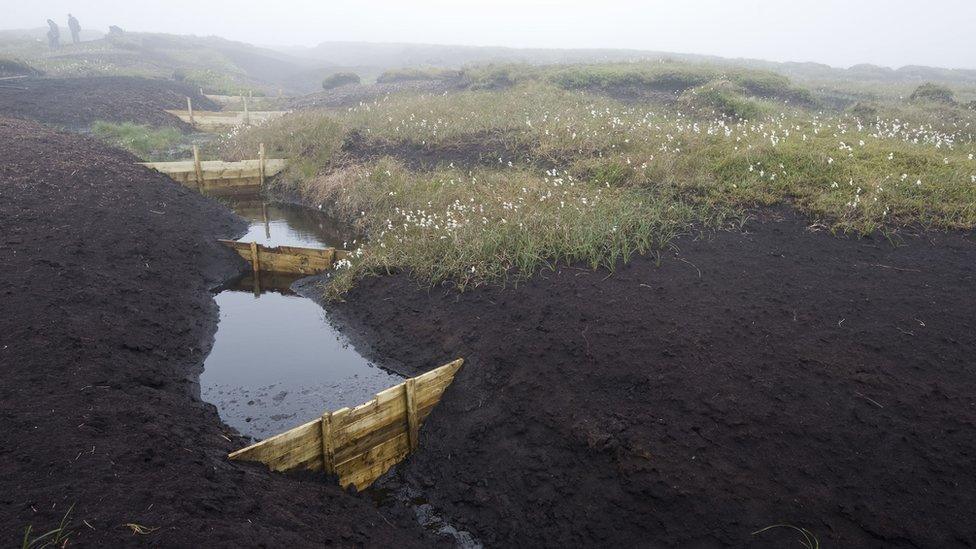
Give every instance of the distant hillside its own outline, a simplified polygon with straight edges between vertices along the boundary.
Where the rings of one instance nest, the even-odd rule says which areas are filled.
[[[317,89],[320,80],[295,78],[322,63],[297,58],[281,52],[215,37],[203,37],[148,33],[125,33],[121,36],[107,35],[77,44],[66,43],[58,51],[51,51],[43,39],[33,37],[35,30],[5,31],[0,35],[0,57],[22,59],[51,76],[85,76],[128,75],[180,80],[213,93],[240,93],[244,88],[267,93],[276,93],[279,87],[285,86],[289,92],[303,93]]]
[[[458,68],[468,65],[490,63],[516,63],[549,64],[671,60],[768,70],[787,76],[797,82],[812,86],[834,87],[841,83],[856,83],[876,87],[880,84],[893,84],[897,87],[888,91],[895,94],[909,89],[925,81],[935,81],[955,86],[976,87],[976,70],[913,66],[907,66],[896,69],[871,65],[857,65],[844,69],[817,63],[788,62],[784,63],[752,59],[638,50],[606,49],[527,49],[419,44],[343,42],[324,42],[313,48],[284,50],[294,56],[340,66],[361,66],[385,69],[410,66],[445,68]]]

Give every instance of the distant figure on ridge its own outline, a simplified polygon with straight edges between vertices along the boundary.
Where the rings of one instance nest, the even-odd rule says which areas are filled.
[[[60,32],[58,26],[53,20],[49,19],[47,21],[49,28],[47,35],[49,46],[52,50],[56,50],[60,48]]]
[[[69,13],[68,16],[68,26],[72,36],[72,42],[77,45],[80,41],[80,32],[81,28],[78,20],[73,15]]]

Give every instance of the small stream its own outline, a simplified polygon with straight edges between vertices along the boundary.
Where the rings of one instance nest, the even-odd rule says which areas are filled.
[[[330,323],[327,311],[313,301],[295,294],[288,287],[298,278],[261,273],[257,280],[249,275],[229,285],[214,297],[221,312],[213,349],[205,361],[200,380],[202,399],[216,405],[223,421],[244,435],[260,440],[314,419],[326,411],[360,404],[371,399],[375,393],[401,382],[403,378],[384,370],[362,357]],[[248,200],[227,202],[235,212],[250,222],[247,234],[238,239],[272,246],[285,245],[312,247],[348,247],[357,237],[347,226],[317,211],[291,205]]]

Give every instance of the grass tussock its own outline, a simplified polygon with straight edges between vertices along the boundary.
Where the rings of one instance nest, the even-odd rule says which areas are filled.
[[[21,545],[21,549],[41,549],[49,547],[63,548],[67,546],[72,532],[70,530],[74,505],[73,503],[62,518],[58,526],[53,529],[38,535],[34,534],[33,525],[28,525],[25,530]]]
[[[600,185],[553,171],[543,176],[520,170],[444,170],[421,174],[413,173],[387,158],[370,167],[344,170],[338,178],[331,174],[311,186],[321,192],[315,197],[338,208],[348,218],[358,218],[360,226],[370,235],[370,244],[355,261],[344,264],[330,288],[334,297],[342,294],[360,275],[395,268],[406,268],[420,278],[434,283],[449,280],[461,287],[488,279],[496,280],[527,275],[543,265],[559,262],[578,263],[611,269],[634,254],[661,248],[675,235],[706,214],[668,191]]]
[[[109,144],[126,150],[145,160],[153,160],[158,157],[166,156],[166,154],[180,143],[183,137],[180,131],[174,128],[166,127],[155,128],[128,122],[122,123],[116,123],[97,121],[92,126],[92,132],[99,139]]]
[[[749,96],[774,92],[763,79],[746,85],[742,78],[701,82],[692,69],[688,74],[658,73],[653,77],[694,86],[686,99],[697,107],[624,104],[605,97],[572,91],[538,79],[523,79],[504,89],[473,90],[445,95],[392,97],[339,112],[298,113],[249,130],[228,145],[254,150],[261,140],[275,153],[297,160],[281,184],[304,195],[312,203],[333,205],[368,231],[370,241],[333,286],[340,292],[359,276],[379,270],[406,268],[427,282],[451,280],[460,286],[527,273],[557,260],[609,267],[633,255],[664,246],[675,234],[695,226],[724,224],[752,208],[787,203],[833,231],[857,234],[894,230],[908,225],[942,229],[970,229],[976,226],[976,167],[971,112],[959,106],[888,104],[832,115]],[[386,150],[445,151],[487,136],[498,163],[442,166],[432,171],[410,171],[397,161],[350,158],[342,146],[352,134]]]
[[[326,90],[334,89],[343,86],[355,84],[359,84],[361,80],[358,74],[351,72],[336,72],[324,78],[322,82],[322,88]]]

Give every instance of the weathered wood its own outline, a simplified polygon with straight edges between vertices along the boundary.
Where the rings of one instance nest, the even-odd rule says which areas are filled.
[[[251,261],[254,273],[259,273],[261,269],[260,268],[260,261],[258,249],[256,242],[251,242],[250,245],[251,257]]]
[[[406,433],[401,433],[395,437],[371,448],[336,466],[336,471],[339,476],[340,485],[345,487],[354,484],[359,489],[364,487],[383,474],[389,467],[405,458],[410,452],[408,437]]]
[[[228,457],[233,460],[256,461],[267,464],[273,471],[284,471],[296,468],[321,468],[321,435],[320,418],[232,453]],[[315,463],[310,462],[309,455],[314,455]]]
[[[210,132],[225,131],[238,126],[262,123],[286,114],[291,111],[248,111],[205,111],[195,110],[191,122],[188,110],[166,110],[166,112],[177,117],[204,132]]]
[[[274,471],[290,468],[320,469],[338,475],[340,486],[364,489],[417,447],[419,440],[419,430],[424,420],[438,402],[464,361],[459,359],[380,392],[370,401],[352,409],[347,408],[323,414],[321,418],[231,454],[230,459],[243,459],[267,463]]]
[[[322,457],[324,471],[328,474],[335,474],[335,451],[332,421],[332,413],[327,411],[321,417]]]
[[[227,240],[219,240],[219,242],[235,250],[241,257],[250,262],[256,271],[261,270],[268,272],[300,274],[311,275],[320,273],[331,269],[338,254],[334,248],[327,248],[323,249],[288,246],[269,247],[254,243],[242,242]]]
[[[187,102],[187,107],[189,122],[192,125],[194,122],[194,117],[192,103],[192,99],[189,97],[186,98]]]
[[[193,165],[195,177],[195,182],[198,189],[203,185],[204,180],[202,167],[200,159],[198,146],[195,143],[192,147],[193,161]]]
[[[202,192],[216,194],[236,192],[252,192],[261,190],[262,181],[281,172],[288,162],[284,159],[267,159],[247,160],[235,162],[213,161],[200,161],[198,150],[192,160],[171,162],[149,162],[140,164],[165,174],[176,181],[190,188],[198,189]]]
[[[417,402],[417,380],[412,378],[405,381],[405,392],[406,415],[408,432],[409,446],[411,451],[417,449],[419,442],[419,416]]]
[[[265,146],[263,142],[259,146],[259,166],[260,182],[262,186],[265,184],[266,175],[265,164],[266,157]]]

